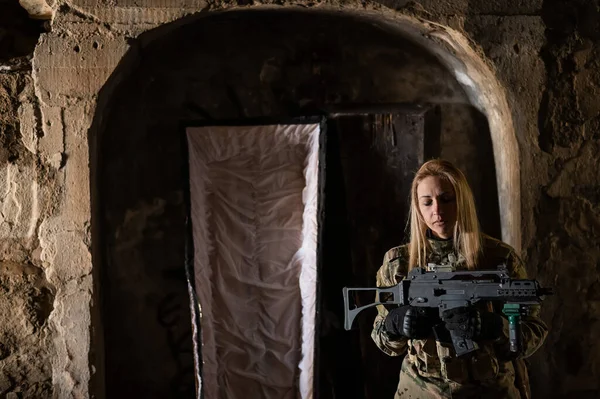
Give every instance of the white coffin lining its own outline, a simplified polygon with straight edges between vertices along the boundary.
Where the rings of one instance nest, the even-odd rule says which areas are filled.
[[[302,327],[296,338],[301,341],[301,354],[280,354],[280,360],[299,359],[298,364],[293,365],[297,380],[284,398],[313,398],[313,383],[316,295],[316,256],[318,227],[317,218],[318,209],[319,125],[315,124],[276,125],[241,127],[196,127],[187,129],[190,171],[191,216],[193,229],[195,286],[199,302],[201,326],[202,364],[201,384],[206,399],[225,398],[235,398],[223,383],[224,367],[228,363],[222,352],[233,348],[219,348],[219,355],[217,348],[219,340],[214,333],[219,330],[219,309],[215,310],[212,298],[224,292],[215,292],[215,265],[210,263],[218,256],[228,256],[218,253],[223,243],[214,243],[215,233],[211,231],[215,209],[211,209],[210,195],[217,195],[211,177],[219,163],[237,158],[242,166],[252,164],[252,157],[263,159],[268,156],[286,161],[285,152],[302,153],[301,186],[296,188],[296,195],[301,195],[300,208],[295,212],[301,211],[301,241],[287,264],[299,271],[297,282],[285,282],[285,285],[298,284],[302,314],[296,324]],[[256,363],[239,371],[244,378],[254,380],[260,385],[279,384],[261,370],[261,362]],[[282,387],[272,390],[264,386],[260,397],[281,397]],[[245,180],[248,176],[248,168],[241,168],[239,179],[243,183],[254,184]],[[239,316],[235,309],[228,309],[234,318]],[[245,391],[246,397],[253,397],[258,393]],[[239,345],[252,345],[242,340]],[[287,191],[283,197],[294,196]],[[283,173],[277,183],[282,183]],[[228,287],[216,287],[221,291]],[[285,217],[286,211],[279,215]],[[221,240],[226,234],[220,234]],[[274,320],[278,324],[284,321]],[[265,348],[271,352],[274,348]],[[244,162],[244,157],[251,162]]]

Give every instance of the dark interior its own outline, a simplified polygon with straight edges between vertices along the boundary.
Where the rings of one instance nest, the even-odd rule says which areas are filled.
[[[387,398],[396,386],[399,362],[378,351],[369,336],[374,313],[363,312],[353,332],[343,330],[342,286],[371,286],[386,250],[405,241],[408,191],[412,175],[422,161],[440,155],[464,169],[474,189],[485,232],[499,237],[499,218],[494,165],[488,125],[485,117],[470,105],[459,84],[432,54],[373,20],[327,13],[271,10],[216,13],[208,17],[196,17],[155,29],[140,36],[141,47],[130,50],[101,92],[91,142],[93,191],[98,193],[92,209],[102,226],[93,239],[102,246],[94,261],[101,260],[107,397],[194,398],[193,346],[188,290],[184,271],[186,230],[186,167],[183,128],[192,121],[219,124],[226,120],[282,119],[306,116],[326,116],[327,138],[321,276],[321,302],[317,382],[319,397]]]

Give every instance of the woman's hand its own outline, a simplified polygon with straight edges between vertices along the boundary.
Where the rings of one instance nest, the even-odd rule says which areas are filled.
[[[408,305],[393,309],[388,314],[384,322],[385,331],[392,336],[404,336],[411,339],[421,339],[426,338],[432,335],[432,329],[439,321],[438,308],[433,309],[420,307],[415,307]]]

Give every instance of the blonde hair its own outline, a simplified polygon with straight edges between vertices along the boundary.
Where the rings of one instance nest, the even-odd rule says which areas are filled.
[[[417,172],[413,180],[411,188],[410,215],[409,270],[415,267],[426,267],[427,254],[431,249],[427,236],[427,226],[418,206],[417,187],[422,180],[431,176],[436,176],[447,181],[452,185],[455,192],[457,211],[457,218],[453,233],[453,239],[455,251],[466,259],[467,268],[471,270],[476,268],[482,245],[480,229],[473,196],[471,189],[464,174],[450,162],[439,159],[434,159],[423,164]]]

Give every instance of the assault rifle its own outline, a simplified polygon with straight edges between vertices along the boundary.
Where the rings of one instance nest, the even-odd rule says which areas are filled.
[[[439,308],[440,315],[446,310],[466,306],[471,306],[480,301],[499,301],[504,303],[503,312],[509,320],[509,329],[510,351],[519,352],[519,343],[521,315],[526,314],[527,306],[541,303],[544,295],[553,295],[552,288],[541,288],[537,280],[523,279],[511,279],[505,266],[501,266],[496,270],[458,271],[451,271],[443,266],[430,264],[427,271],[423,268],[413,268],[405,279],[395,286],[387,288],[343,288],[345,312],[345,329],[350,330],[354,319],[362,310],[378,305],[409,305],[420,307]],[[458,357],[478,349],[477,343],[461,337],[450,331],[451,340]],[[350,308],[350,295],[354,291],[376,291],[375,301],[366,305]]]

